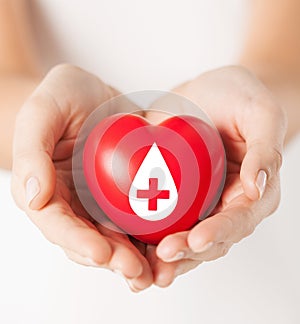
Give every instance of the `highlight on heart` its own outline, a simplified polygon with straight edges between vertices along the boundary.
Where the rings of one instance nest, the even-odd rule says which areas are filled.
[[[95,110],[84,123],[80,131],[74,148],[73,159],[73,175],[76,191],[83,206],[94,220],[116,231],[124,232],[146,243],[156,244],[167,235],[177,232],[187,230],[208,216],[218,203],[224,186],[226,170],[226,155],[220,135],[209,119],[201,109],[186,98],[173,93],[158,91],[141,91],[115,97],[106,102]]]

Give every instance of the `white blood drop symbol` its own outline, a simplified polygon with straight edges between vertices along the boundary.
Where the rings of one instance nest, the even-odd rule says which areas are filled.
[[[154,143],[151,147],[139,168],[131,185],[129,192],[129,202],[132,209],[136,215],[146,220],[155,221],[163,219],[169,216],[175,208],[178,200],[178,192],[174,180],[168,167],[156,143]]]

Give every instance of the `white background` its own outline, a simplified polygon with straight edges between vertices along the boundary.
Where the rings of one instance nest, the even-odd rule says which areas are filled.
[[[137,295],[131,293],[122,279],[106,270],[86,268],[68,261],[60,249],[47,242],[21,211],[15,207],[9,192],[10,173],[0,171],[0,324],[47,324],[146,323],[152,323],[261,324],[296,324],[300,322],[299,305],[300,273],[299,250],[298,181],[300,181],[300,138],[286,150],[282,176],[282,203],[276,214],[263,222],[252,236],[234,247],[224,259],[202,265],[194,271],[180,278],[169,288],[164,290],[154,287]],[[241,44],[247,8],[244,2],[231,0],[191,1],[123,1],[119,0],[103,1],[79,1],[39,0],[37,4],[35,23],[44,47],[44,57],[48,62],[69,61],[95,72],[105,80],[123,91],[150,89],[165,90],[210,68],[235,62]]]

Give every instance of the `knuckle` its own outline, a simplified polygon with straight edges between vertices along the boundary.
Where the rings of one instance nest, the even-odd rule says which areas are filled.
[[[279,172],[283,162],[283,158],[282,154],[277,148],[273,147],[274,148],[271,148],[268,155],[269,155],[270,165],[267,169],[266,171],[267,171],[269,178],[271,178]]]
[[[65,224],[64,222],[64,218],[61,218],[60,223],[61,221],[60,225],[55,232],[53,232],[52,228],[48,226],[38,226],[46,240],[55,245],[59,246],[63,248],[69,248],[69,244],[68,243],[70,239],[70,236],[75,235],[74,227],[68,225],[67,219],[65,219]],[[66,208],[63,207],[59,207],[54,211],[58,214],[63,215],[67,215],[68,210],[67,212]],[[80,239],[80,237],[76,237],[76,239]]]
[[[250,236],[255,230],[256,227],[253,221],[251,220],[245,220],[247,221],[243,222],[243,228],[242,232],[244,237]]]
[[[257,224],[256,223],[254,215],[251,209],[247,208],[242,212],[244,215],[245,216],[240,219],[240,235],[238,236],[238,240],[235,242],[237,242],[246,237],[251,235],[255,230]]]
[[[256,225],[256,219],[253,214],[252,210],[250,208],[246,208],[240,207],[241,208],[239,214],[234,217],[233,219],[229,216],[227,214],[226,218],[230,221],[227,235],[224,238],[224,242],[229,243],[229,242],[236,243],[243,239],[244,238],[250,235],[255,231]]]
[[[229,247],[225,245],[226,246],[224,246],[221,248],[219,257],[223,257],[226,256],[229,250]]]
[[[14,154],[13,167],[12,165],[13,178],[11,188],[12,186],[12,193],[16,196],[17,194],[20,195],[20,191],[24,191],[26,183],[30,177],[34,176],[37,177],[48,177],[48,174],[54,174],[54,166],[51,158],[48,152],[41,150],[34,150],[32,151],[19,151]],[[46,149],[50,151],[50,146]]]
[[[19,150],[15,152],[14,157],[14,169],[16,170],[20,170],[19,167],[21,165],[23,166],[22,170],[24,169],[24,165],[30,163],[31,159],[32,158],[34,154],[28,150]]]
[[[268,209],[266,213],[264,218],[271,215],[272,214],[276,211],[279,206],[281,197],[281,190],[280,185],[279,176],[278,176],[274,178],[269,182],[269,186],[270,198],[268,202]]]
[[[223,257],[227,255],[230,249],[234,243],[235,242],[226,242],[228,243],[223,243],[220,249],[220,252],[219,257]]]
[[[62,73],[71,71],[71,72],[75,71],[79,71],[82,70],[78,67],[72,64],[68,63],[61,63],[51,68],[48,74],[53,74],[60,73],[58,74]]]
[[[54,149],[53,145],[51,145],[47,139],[43,140],[43,138],[40,142],[40,148],[35,148],[20,150],[16,151],[14,155],[14,164],[13,169],[18,170],[22,170],[22,171],[28,168],[29,170],[33,167],[34,163],[34,162],[38,162],[39,167],[44,167],[47,162],[51,163],[52,165],[52,153]]]
[[[282,111],[282,109],[275,100],[269,92],[265,89],[261,91],[259,95],[255,96],[252,97],[252,109],[257,112],[262,113],[263,112],[273,116],[276,115],[280,115]]]
[[[224,237],[224,241],[227,241],[231,236],[234,231],[235,233],[235,229],[236,225],[235,225],[233,220],[232,219],[227,213],[222,213],[224,214],[219,214],[218,216],[224,223],[224,228],[227,227],[226,234]]]
[[[282,153],[278,150],[274,148],[273,151],[274,160],[275,164],[275,168],[276,172],[278,172],[282,165],[283,160]]]
[[[255,140],[249,146],[248,151],[251,151],[251,159],[255,158],[258,162],[256,163],[259,163],[258,167],[260,167],[266,171],[269,179],[271,178],[279,172],[281,167],[283,163],[283,156],[280,149],[279,149],[275,146],[267,146],[267,143],[265,143],[260,140]],[[241,174],[242,176],[245,174]]]
[[[213,254],[211,254],[205,258],[205,260],[206,262],[213,261],[219,258],[221,258],[227,255],[233,243],[219,243],[219,246],[218,246]]]
[[[111,251],[101,251],[101,253],[99,253],[99,248],[98,246],[90,249],[89,256],[90,259],[95,260],[95,261],[99,266],[104,267],[108,267],[108,266],[110,263],[113,255],[112,255]]]
[[[247,69],[244,67],[240,65],[235,65],[233,64],[231,65],[219,68],[218,71],[224,72],[227,73],[233,73],[239,77],[248,77],[252,76],[251,72]]]

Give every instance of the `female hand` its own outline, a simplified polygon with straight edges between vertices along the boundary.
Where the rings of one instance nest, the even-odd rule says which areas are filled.
[[[17,117],[15,129],[13,163],[12,192],[17,203],[38,227],[49,241],[62,247],[69,258],[74,261],[84,265],[108,268],[116,272],[121,272],[133,290],[141,290],[152,284],[152,274],[151,269],[146,259],[135,245],[133,245],[126,235],[112,231],[100,225],[95,225],[82,207],[76,194],[72,177],[72,153],[75,140],[81,126],[92,111],[105,101],[116,95],[116,91],[106,85],[96,77],[78,68],[68,65],[61,65],[52,69],[29,99],[25,103]]]
[[[166,236],[157,247],[148,247],[148,257],[152,265],[155,283],[160,286],[167,286],[179,275],[191,270],[202,262],[216,259],[225,255],[232,245],[252,233],[257,225],[277,208],[280,197],[279,171],[282,161],[282,152],[287,123],[286,117],[283,111],[276,103],[267,89],[249,72],[241,67],[227,67],[206,73],[191,81],[175,89],[174,92],[182,95],[193,101],[207,113],[219,131],[223,140],[227,156],[227,177],[225,187],[219,203],[212,216],[199,223],[192,230]],[[168,95],[157,103],[167,103]],[[148,118],[154,119],[160,118],[151,114]]]

